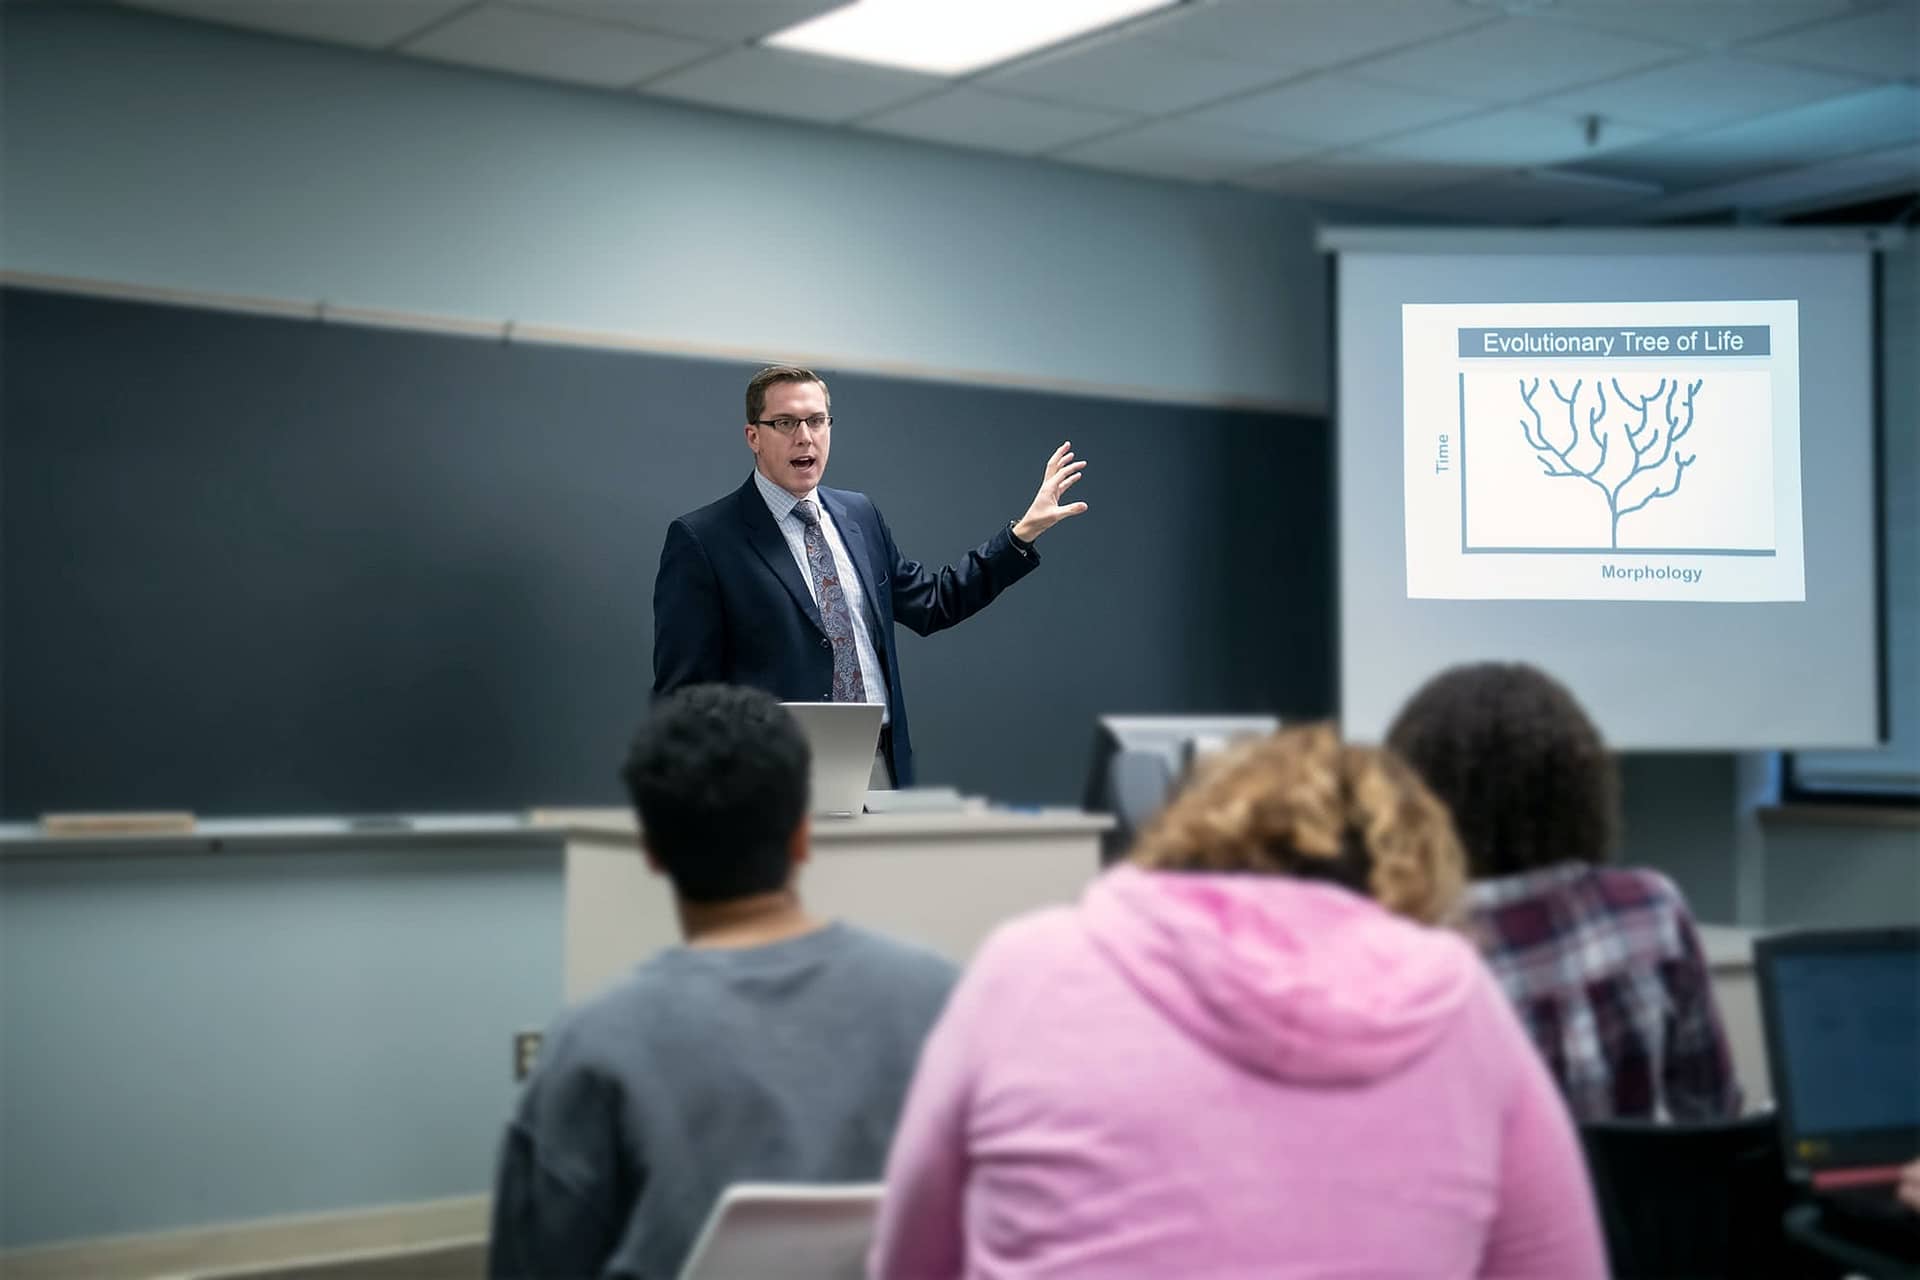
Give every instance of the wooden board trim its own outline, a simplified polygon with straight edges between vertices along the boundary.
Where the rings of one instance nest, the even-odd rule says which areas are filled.
[[[357,306],[326,300],[300,300],[220,293],[9,269],[0,271],[0,285],[61,294],[168,305],[518,343],[763,364],[776,356],[786,361],[846,373],[1146,403],[1325,418],[1327,405],[1234,395],[1212,395],[1146,386],[936,365],[906,361],[863,359],[825,351],[770,353],[764,349],[688,342],[654,335]]]

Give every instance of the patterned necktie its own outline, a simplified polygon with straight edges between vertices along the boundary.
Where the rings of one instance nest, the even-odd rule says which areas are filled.
[[[802,500],[794,506],[793,513],[804,525],[804,547],[823,624],[832,648],[833,668],[831,699],[836,702],[865,702],[866,696],[855,645],[852,620],[834,561],[823,534],[818,514],[812,500]]]

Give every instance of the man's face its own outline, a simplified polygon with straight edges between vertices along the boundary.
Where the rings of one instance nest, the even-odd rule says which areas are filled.
[[[830,449],[830,426],[809,427],[803,420],[829,414],[826,388],[818,382],[784,382],[767,388],[761,422],[798,423],[791,432],[753,422],[745,426],[746,439],[756,458],[756,468],[777,486],[798,497],[809,497],[822,480]]]

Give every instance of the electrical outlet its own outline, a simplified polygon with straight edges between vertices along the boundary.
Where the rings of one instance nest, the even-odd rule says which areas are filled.
[[[512,1041],[512,1062],[513,1078],[516,1083],[524,1081],[530,1074],[536,1062],[543,1039],[543,1033],[539,1031],[521,1031],[514,1034]]]

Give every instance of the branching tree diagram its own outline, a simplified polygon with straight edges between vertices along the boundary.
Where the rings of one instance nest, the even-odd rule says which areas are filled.
[[[1618,548],[1619,521],[1655,501],[1678,493],[1685,470],[1694,463],[1696,454],[1679,455],[1675,449],[1693,427],[1695,398],[1703,383],[1699,379],[1685,386],[1683,402],[1680,379],[1662,379],[1650,393],[1635,397],[1622,388],[1619,379],[1578,379],[1564,392],[1556,379],[1547,381],[1552,394],[1565,408],[1566,437],[1559,437],[1559,414],[1551,414],[1552,429],[1535,401],[1541,379],[1519,379],[1520,396],[1528,412],[1519,422],[1548,477],[1579,479],[1599,489],[1606,499],[1611,521],[1609,547]]]

